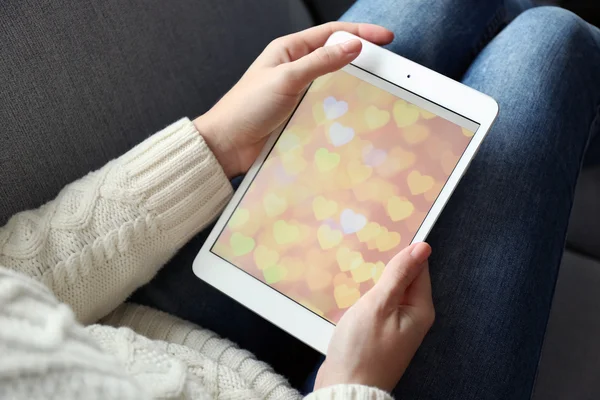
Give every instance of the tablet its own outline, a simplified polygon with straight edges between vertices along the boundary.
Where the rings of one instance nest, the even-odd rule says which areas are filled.
[[[194,262],[193,270],[198,277],[325,355],[334,327],[346,310],[377,282],[386,263],[402,248],[425,239],[469,164],[497,115],[498,105],[492,98],[364,40],[361,54],[349,65],[314,81],[285,125],[272,135],[216,224]],[[342,42],[356,37],[346,32],[335,32],[327,44]]]

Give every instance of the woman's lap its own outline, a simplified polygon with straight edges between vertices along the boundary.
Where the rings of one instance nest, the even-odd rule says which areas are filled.
[[[600,87],[600,76],[589,65],[599,65],[598,48],[588,28],[569,13],[545,8],[531,10],[520,16],[476,57],[476,51],[489,40],[502,13],[500,2],[455,1],[449,11],[447,2],[412,0],[403,2],[402,17],[394,18],[394,9],[369,9],[369,2],[360,1],[346,17],[398,27],[392,50],[455,78],[463,76],[465,83],[495,97],[501,106],[499,118],[429,237],[434,250],[431,262],[432,283],[438,319],[397,389],[399,396],[410,398],[526,398],[531,390],[562,251],[574,187],[600,95],[591,91],[592,86]],[[136,293],[134,300],[159,308],[212,329],[256,353],[297,384],[317,356],[314,352],[193,276],[191,264],[204,237],[201,233],[148,285]],[[290,358],[305,364],[290,367]]]

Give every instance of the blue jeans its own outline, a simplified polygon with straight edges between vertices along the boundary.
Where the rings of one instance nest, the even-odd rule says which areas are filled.
[[[509,13],[519,9],[512,3],[509,11],[501,0],[402,0],[359,0],[342,19],[378,23],[394,30],[396,37],[389,49],[494,97],[500,105],[499,117],[428,238],[434,250],[430,263],[437,320],[393,394],[399,398],[422,399],[527,399],[531,394],[565,240],[574,189],[588,143],[600,129],[600,32],[569,12],[555,8],[542,7],[526,10],[502,30]],[[147,304],[195,322],[239,343],[288,377],[298,388],[317,362],[318,354],[194,277],[190,266],[207,232],[193,239],[151,283],[137,292],[131,300]]]

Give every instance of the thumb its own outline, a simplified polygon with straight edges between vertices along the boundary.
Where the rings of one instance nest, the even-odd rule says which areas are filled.
[[[431,253],[431,247],[426,243],[416,243],[399,252],[386,266],[375,288],[387,299],[393,302],[399,303],[402,299],[407,289],[420,274],[425,265],[425,263]]]
[[[295,61],[283,65],[293,77],[293,84],[298,86],[295,90],[302,90],[311,82],[321,76],[331,72],[337,71],[352,61],[359,55],[363,45],[359,39],[353,39],[343,43],[321,47]]]

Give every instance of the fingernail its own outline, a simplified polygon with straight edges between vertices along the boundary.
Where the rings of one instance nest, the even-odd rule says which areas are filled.
[[[414,260],[420,264],[426,261],[429,257],[431,253],[431,248],[428,244],[424,243],[416,243],[413,247],[410,253],[410,255]]]
[[[341,43],[341,47],[344,52],[348,54],[354,54],[359,52],[361,48],[361,42],[356,39],[352,39],[345,42]]]

